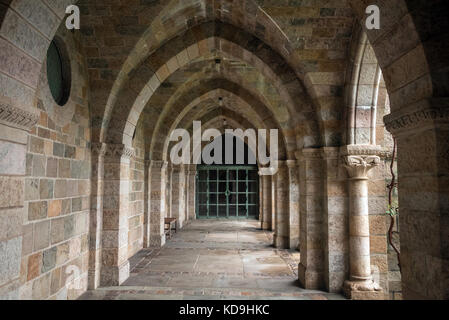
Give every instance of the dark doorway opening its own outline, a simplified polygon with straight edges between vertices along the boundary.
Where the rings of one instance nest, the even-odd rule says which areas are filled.
[[[233,164],[220,164],[207,165],[203,163],[197,167],[196,208],[197,219],[259,219],[259,183],[258,166],[250,164],[249,159],[254,159],[254,155],[245,142],[244,147],[244,155],[245,163],[241,164],[236,164],[237,153],[236,146],[237,137],[229,135],[223,135],[220,139],[223,143],[223,163],[226,157],[225,150],[225,139],[234,139]]]

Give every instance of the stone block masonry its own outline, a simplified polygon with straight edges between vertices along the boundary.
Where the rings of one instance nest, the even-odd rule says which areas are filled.
[[[24,166],[27,176],[24,180],[23,190],[25,217],[23,221],[21,246],[13,249],[14,242],[8,245],[8,250],[15,250],[19,252],[20,280],[21,288],[18,294],[19,299],[75,299],[87,289],[87,273],[89,253],[88,240],[91,187],[90,179],[91,175],[90,141],[91,133],[88,106],[87,81],[84,61],[79,53],[79,36],[72,34],[61,28],[57,35],[67,47],[72,65],[72,85],[70,97],[66,105],[60,107],[52,100],[47,81],[45,67],[42,71],[37,93],[37,108],[39,115],[37,123],[30,131]],[[8,267],[11,273],[15,270],[12,265]],[[12,148],[10,152],[16,152],[17,148]]]

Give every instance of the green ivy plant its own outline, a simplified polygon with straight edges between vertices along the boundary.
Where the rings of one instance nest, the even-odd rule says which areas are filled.
[[[387,209],[386,214],[390,216],[391,217],[395,217],[399,215],[399,208],[396,203],[396,206],[395,204],[391,205],[389,203],[388,207],[388,211]]]

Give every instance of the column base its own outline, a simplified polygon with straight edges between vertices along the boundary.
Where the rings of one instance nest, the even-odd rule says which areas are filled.
[[[166,239],[165,234],[163,235],[157,235],[150,236],[150,247],[153,248],[160,248],[164,246],[166,242]]]
[[[261,229],[264,230],[268,230],[270,229],[270,225],[272,225],[266,222],[262,222],[261,225]]]
[[[100,268],[102,267],[98,267],[98,269],[94,270],[88,270],[88,290],[95,290],[100,287],[101,277],[100,272]]]
[[[289,241],[289,249],[295,249],[299,248],[299,238],[290,238]]]
[[[290,248],[289,243],[289,239],[288,237],[278,236],[275,235],[274,238],[274,247],[280,249],[288,249]]]
[[[382,289],[374,281],[370,280],[365,281],[347,281],[344,283],[343,290],[344,295],[349,299],[354,300],[385,300],[385,295]]]
[[[110,286],[119,286],[130,277],[130,265],[128,260],[120,266],[101,266],[100,283],[101,287]]]
[[[101,249],[93,249],[89,251],[89,259],[88,280],[88,288],[89,290],[93,290],[97,289],[100,285],[101,275]]]
[[[302,288],[306,289],[315,290],[319,290],[323,289],[324,285],[323,280],[323,273],[318,271],[313,271],[307,270],[307,268],[300,263],[298,267],[298,279],[300,283]]]

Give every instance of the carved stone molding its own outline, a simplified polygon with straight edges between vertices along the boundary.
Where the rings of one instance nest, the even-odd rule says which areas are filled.
[[[354,144],[356,145],[347,145],[340,148],[340,154],[343,156],[355,155],[366,156],[378,156],[380,157],[385,151],[381,146],[371,145],[360,145]]]
[[[115,159],[124,157],[130,159],[135,157],[135,150],[126,146],[122,144],[113,144],[97,143],[93,143],[91,149],[93,155],[106,158],[111,158]]]
[[[307,148],[295,152],[295,157],[296,155],[297,160],[303,161],[304,160],[313,160],[322,159],[322,148]]]
[[[431,124],[435,124],[439,122],[449,123],[449,110],[446,106],[441,108],[429,108],[427,109],[414,111],[406,114],[398,115],[393,114],[385,116],[384,119],[385,124],[388,131],[394,134],[402,130],[408,130],[417,128],[425,126]]]
[[[388,149],[382,148],[381,146],[373,145],[347,145],[340,148],[340,156],[358,155],[361,156],[377,156],[381,158],[381,159],[385,159],[391,157],[392,152]]]
[[[34,113],[26,111],[14,106],[3,99],[0,99],[0,123],[17,128],[24,130],[29,131],[36,125],[39,119],[39,113]]]
[[[120,144],[114,145],[108,144],[108,146],[105,157],[110,156],[122,157],[131,158],[135,157],[135,150],[124,145]]]
[[[338,158],[340,154],[340,148],[338,147],[323,147],[322,150],[322,155],[323,159],[327,160],[332,159],[338,159]]]
[[[381,161],[379,156],[365,155],[351,155],[349,156],[344,156],[343,159],[345,164],[344,165],[348,172],[350,178],[355,179],[368,179],[368,172],[375,167],[379,165]]]
[[[164,161],[150,161],[150,167],[156,169],[166,169],[168,165],[168,162]]]

